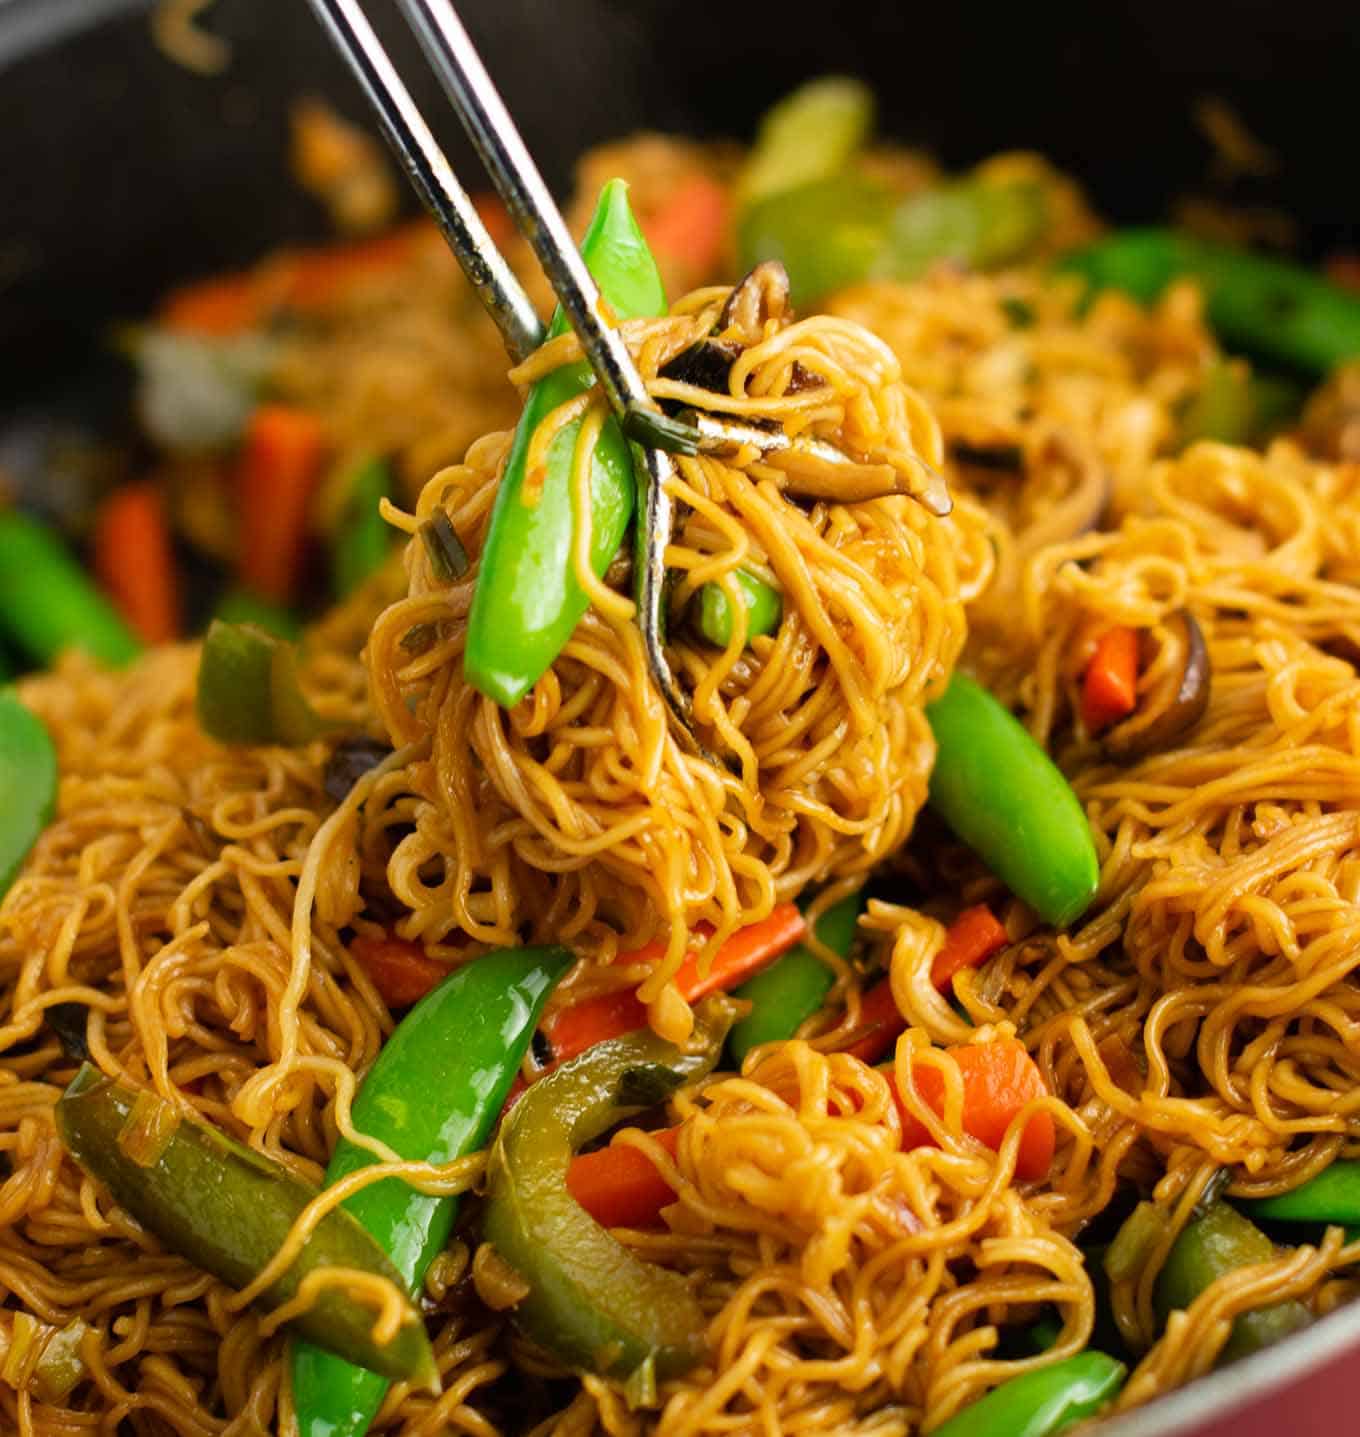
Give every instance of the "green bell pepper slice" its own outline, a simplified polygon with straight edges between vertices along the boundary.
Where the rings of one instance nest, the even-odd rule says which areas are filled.
[[[735,193],[739,207],[746,207],[770,195],[839,173],[863,146],[874,125],[875,99],[872,90],[859,79],[834,75],[817,78],[799,87],[768,110],[762,120],[750,154],[736,182]]]
[[[194,1118],[150,1090],[138,1090],[108,1078],[86,1062],[55,1105],[56,1128],[74,1160],[112,1193],[114,1199],[168,1248],[237,1289],[247,1286],[280,1249],[294,1221],[316,1192],[277,1163]],[[421,1314],[409,1306],[395,1337],[383,1346],[373,1340],[374,1309],[351,1298],[343,1287],[328,1287],[291,1325],[295,1331],[375,1372],[438,1390],[437,1371]],[[293,1263],[258,1300],[269,1311],[292,1299],[305,1275],[330,1267],[352,1268],[382,1276],[404,1291],[401,1277],[377,1243],[351,1215],[335,1209],[320,1220]],[[126,1138],[134,1125],[152,1137],[147,1151],[136,1152]]]
[[[335,726],[317,714],[303,693],[298,678],[296,652],[291,644],[251,624],[228,624],[215,619],[202,645],[196,695],[196,713],[202,730],[223,743],[302,745],[320,736]]]
[[[389,465],[382,458],[369,458],[360,463],[348,478],[344,509],[333,538],[331,553],[331,573],[333,588],[339,597],[348,596],[383,566],[392,550],[395,533],[382,517],[379,508],[382,499],[392,494],[392,477]]]
[[[516,705],[556,659],[589,605],[575,572],[571,553],[577,520],[569,481],[580,420],[567,426],[555,436],[546,456],[546,476],[535,504],[525,503],[526,461],[533,434],[549,413],[594,385],[594,375],[585,361],[556,370],[533,386],[520,419],[497,495],[477,574],[468,623],[463,669],[469,684],[507,708]],[[581,245],[582,256],[614,314],[621,319],[663,314],[666,302],[659,271],[629,205],[625,182],[613,179],[602,190],[596,213]],[[631,451],[614,418],[607,420],[593,454],[591,484],[591,565],[601,577],[617,552],[636,505],[636,482]],[[559,309],[549,329],[549,338],[565,333],[570,325]]]
[[[703,1315],[686,1281],[678,1274],[642,1261],[591,1219],[567,1190],[566,1173],[574,1152],[621,1121],[652,1105],[681,1083],[702,1076],[716,1066],[731,1018],[726,1001],[712,998],[698,1008],[693,1039],[683,1051],[645,1030],[597,1044],[530,1087],[504,1122],[490,1158],[482,1234],[529,1285],[529,1294],[514,1310],[514,1321],[529,1337],[574,1368],[641,1381],[678,1375],[702,1355]]]
[[[487,954],[456,970],[408,1013],[382,1050],[361,1088],[351,1113],[357,1130],[381,1139],[406,1159],[444,1164],[485,1146],[550,994],[572,963],[572,954],[562,947],[503,950]],[[390,1177],[358,1191],[341,1206],[379,1243],[409,1292],[416,1295],[433,1258],[448,1243],[457,1211],[457,1198],[425,1195]],[[300,1437],[360,1437],[383,1401],[388,1385],[384,1377],[306,1342],[296,1343],[292,1355],[292,1384]],[[341,1139],[325,1175],[328,1186],[376,1161],[368,1150]]]
[[[1181,1230],[1154,1285],[1154,1306],[1164,1322],[1171,1311],[1188,1307],[1213,1281],[1235,1270],[1270,1260],[1277,1252],[1269,1237],[1227,1202],[1215,1201]],[[1230,1338],[1218,1358],[1217,1365],[1225,1365],[1276,1342],[1312,1321],[1308,1307],[1292,1298],[1275,1305],[1242,1313],[1235,1319]]]

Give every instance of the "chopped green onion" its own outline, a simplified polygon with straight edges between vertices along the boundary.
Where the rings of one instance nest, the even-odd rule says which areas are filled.
[[[442,582],[451,583],[465,575],[470,567],[468,555],[447,514],[442,508],[421,526],[419,532],[432,569]]]
[[[635,402],[628,406],[623,423],[625,437],[643,446],[689,456],[699,453],[700,434],[694,426]]]

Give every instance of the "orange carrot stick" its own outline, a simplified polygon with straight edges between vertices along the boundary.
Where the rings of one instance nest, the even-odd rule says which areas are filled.
[[[225,337],[239,334],[258,326],[266,317],[266,306],[257,274],[253,271],[215,276],[188,284],[170,292],[160,309],[159,322],[162,327],[180,333],[211,337]]]
[[[706,174],[697,173],[681,183],[658,209],[643,220],[642,227],[649,246],[658,255],[682,261],[699,273],[713,268],[721,252],[729,221],[730,203],[726,189]]]
[[[943,992],[948,990],[956,973],[967,967],[977,967],[1008,941],[1006,930],[985,905],[977,905],[961,912],[947,930],[944,943],[933,959],[931,974],[934,985]],[[890,979],[884,978],[867,990],[861,1003],[861,1023],[868,1030],[844,1051],[868,1063],[874,1063],[887,1052],[907,1025],[893,998]]]
[[[366,971],[386,1004],[394,1009],[410,1006],[423,997],[451,972],[452,968],[429,957],[418,943],[390,935],[376,936],[358,935],[350,945],[351,952]]]
[[[105,501],[98,514],[94,536],[94,566],[98,578],[130,626],[146,643],[172,642],[180,633],[178,586],[168,524],[159,492],[152,484],[143,482],[124,485]]]
[[[1121,626],[1108,630],[1099,640],[1082,679],[1081,718],[1089,733],[1096,733],[1112,722],[1131,713],[1136,705],[1136,688],[1138,673],[1138,633],[1132,628]]]
[[[677,972],[675,983],[682,996],[691,1003],[717,991],[735,986],[778,957],[802,937],[807,927],[798,906],[789,903],[776,906],[765,919],[738,931],[721,946],[707,973],[701,973],[697,953],[689,951]],[[556,1062],[564,1061],[596,1043],[647,1026],[646,1008],[631,990],[587,999],[555,1012],[542,1026]],[[659,962],[665,952],[665,944],[657,939],[618,961],[629,964]]]
[[[310,503],[320,478],[327,446],[320,420],[310,412],[274,403],[258,407],[248,424],[238,468],[241,521],[240,577],[247,588],[279,604],[289,601],[304,552]]]
[[[568,1191],[595,1221],[606,1227],[646,1228],[659,1225],[661,1209],[675,1201],[675,1193],[646,1154],[636,1148],[624,1145],[614,1145],[576,1156],[569,1165],[566,1180]],[[680,1132],[677,1127],[654,1132],[654,1139],[674,1157]]]
[[[1048,1095],[1048,1089],[1037,1065],[1018,1039],[998,1039],[989,1043],[959,1045],[948,1050],[960,1069],[963,1085],[963,1130],[994,1150],[998,1149],[1012,1120],[1031,1101]],[[1042,1111],[1029,1119],[1022,1134],[1017,1161],[1018,1176],[1035,1181],[1047,1175],[1055,1148],[1055,1129],[1051,1114]],[[944,1106],[944,1079],[937,1068],[916,1063],[912,1072],[917,1091],[931,1109],[942,1114]],[[907,1112],[893,1086],[903,1124],[903,1149],[934,1144],[924,1124]]]

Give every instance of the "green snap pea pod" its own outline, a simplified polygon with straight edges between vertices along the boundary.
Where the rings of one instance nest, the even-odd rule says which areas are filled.
[[[743,570],[737,570],[732,576],[739,603],[745,609],[747,642],[756,637],[771,634],[778,628],[782,615],[782,598],[777,589]],[[730,643],[735,623],[735,614],[727,593],[719,583],[712,582],[702,585],[696,598],[698,631],[711,643],[724,648]]]
[[[1240,445],[1249,443],[1255,428],[1255,415],[1250,376],[1242,362],[1220,359],[1207,365],[1200,386],[1180,417],[1180,441],[1185,447],[1201,439]]]
[[[1087,1351],[1037,1370],[1027,1372],[1000,1385],[934,1430],[933,1437],[1021,1437],[1054,1437],[1104,1408],[1121,1389],[1126,1373],[1125,1364],[1103,1353]]]
[[[1293,1190],[1267,1198],[1242,1202],[1240,1206],[1249,1217],[1255,1219],[1360,1226],[1360,1161],[1339,1160]]]
[[[220,600],[213,617],[231,625],[250,624],[278,638],[294,642],[302,638],[302,624],[292,610],[245,589],[236,588],[230,591]]]
[[[84,1063],[55,1107],[58,1133],[76,1162],[110,1191],[116,1201],[171,1250],[237,1289],[247,1286],[280,1249],[294,1221],[316,1192],[281,1166],[208,1125],[188,1117],[160,1096],[116,1082]],[[376,1312],[338,1286],[324,1287],[313,1304],[291,1322],[295,1331],[387,1376],[438,1389],[437,1371],[423,1323],[416,1309],[408,1306],[395,1338],[382,1345],[371,1336]],[[337,1266],[379,1275],[403,1290],[401,1277],[372,1237],[347,1213],[334,1210],[321,1219],[293,1263],[259,1299],[267,1311],[292,1299],[306,1274]]]
[[[937,261],[949,260],[986,270],[1021,259],[1042,237],[1048,220],[1042,193],[1034,184],[1003,184],[966,180],[917,192],[900,199],[883,186],[862,175],[843,174],[775,194],[753,206],[739,223],[739,246],[744,268],[766,259],[782,261],[789,275],[793,303],[802,306],[838,288],[870,279],[915,280]]]
[[[4,648],[0,645],[0,685],[6,682],[13,676],[14,670],[8,654]]]
[[[873,127],[875,108],[874,94],[862,81],[842,76],[825,76],[804,84],[773,106],[763,117],[752,150],[734,187],[739,207],[745,207],[767,196],[839,173],[863,145]]]
[[[457,969],[410,1011],[383,1048],[352,1106],[358,1131],[380,1138],[406,1159],[445,1163],[484,1147],[551,992],[572,963],[570,951],[556,947],[497,951]],[[385,1179],[355,1193],[343,1206],[384,1249],[410,1293],[417,1293],[432,1260],[450,1239],[458,1200],[421,1194],[397,1179]],[[292,1353],[292,1385],[300,1437],[360,1437],[383,1401],[388,1385],[382,1376],[301,1341]],[[327,1170],[328,1185],[375,1161],[369,1151],[341,1139]]]
[[[23,861],[54,813],[58,776],[55,750],[45,725],[25,706],[12,689],[0,689],[0,899],[7,892]]]
[[[0,514],[0,626],[37,665],[49,665],[66,648],[76,647],[110,666],[126,664],[141,651],[141,644],[108,601],[90,581],[53,529],[15,510]]]
[[[334,591],[342,597],[351,593],[384,564],[392,548],[393,531],[381,517],[379,506],[382,499],[392,494],[391,468],[380,458],[370,458],[360,464],[348,480],[344,511],[334,536],[331,555],[331,572]]]
[[[580,420],[562,428],[548,449],[536,501],[526,502],[527,461],[532,437],[546,416],[596,382],[587,362],[556,369],[531,388],[498,490],[480,561],[468,622],[463,671],[471,685],[507,708],[519,702],[557,657],[589,605],[571,559],[577,520],[571,491],[571,473]],[[612,180],[602,190],[596,213],[581,245],[582,255],[610,308],[619,319],[662,314],[666,299],[658,270],[630,208],[624,181]],[[616,554],[633,512],[637,492],[632,453],[615,420],[607,420],[594,451],[590,485],[591,565],[601,577]],[[569,324],[559,309],[548,331],[550,338],[566,332]]]
[[[209,628],[202,647],[196,697],[196,712],[203,731],[224,743],[301,745],[325,733],[332,725],[315,712],[299,685],[295,650],[291,644],[250,624],[228,624],[216,619]]]
[[[748,1053],[759,1044],[790,1038],[800,1025],[821,1007],[834,980],[832,970],[801,942],[735,990],[733,996],[752,1003],[751,1011],[734,1025],[727,1042],[734,1065],[739,1069]],[[827,909],[818,919],[815,930],[819,940],[842,957],[848,955],[864,903],[861,893],[853,893]]]
[[[504,1121],[490,1160],[482,1234],[529,1285],[529,1294],[514,1310],[514,1321],[528,1336],[574,1368],[645,1381],[679,1374],[700,1358],[705,1319],[686,1281],[678,1274],[642,1261],[591,1219],[566,1188],[567,1169],[575,1151],[622,1120],[654,1104],[677,1085],[710,1072],[721,1053],[731,1015],[724,999],[709,999],[697,1010],[694,1041],[682,1051],[649,1032],[638,1032],[597,1044],[532,1086]]]
[[[1345,360],[1360,355],[1360,298],[1295,263],[1252,253],[1161,228],[1124,230],[1064,258],[1060,268],[1083,275],[1096,288],[1117,288],[1148,304],[1156,299],[1172,280],[1191,277],[1203,287],[1208,320],[1225,345],[1321,375]]]
[[[1096,850],[1084,811],[1063,775],[1010,712],[974,681],[956,672],[943,696],[925,710],[937,743],[937,755],[929,786],[930,805],[1007,886],[1050,924],[1065,927],[1082,914],[1094,896],[1100,878]]]
[[[1153,1302],[1163,1323],[1172,1311],[1186,1308],[1215,1280],[1235,1270],[1270,1260],[1277,1252],[1271,1240],[1247,1218],[1226,1202],[1214,1201],[1181,1231],[1157,1279]],[[1274,1343],[1311,1322],[1309,1308],[1293,1299],[1272,1306],[1242,1313],[1234,1321],[1231,1336],[1217,1360],[1221,1366]]]

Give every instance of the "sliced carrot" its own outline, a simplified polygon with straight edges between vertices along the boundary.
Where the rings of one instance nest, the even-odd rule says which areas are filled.
[[[774,960],[803,936],[807,925],[796,904],[778,904],[765,919],[738,931],[721,946],[706,974],[700,971],[699,956],[693,951],[688,952],[674,978],[678,990],[688,1002],[695,1002],[711,993],[737,985]],[[601,995],[560,1009],[542,1024],[555,1062],[562,1062],[599,1042],[647,1026],[646,1006],[630,991]],[[656,963],[664,956],[665,944],[657,939],[618,960],[624,964]]]
[[[1109,630],[1100,638],[1082,679],[1081,710],[1082,719],[1088,733],[1096,733],[1117,719],[1127,716],[1135,708],[1138,671],[1138,632],[1132,628],[1120,626]]]
[[[707,272],[717,263],[728,228],[731,207],[727,190],[706,174],[697,173],[678,185],[663,204],[641,223],[649,245],[657,255],[686,262],[697,272]]]
[[[240,334],[259,325],[265,317],[264,295],[254,271],[216,276],[189,284],[174,290],[168,295],[160,311],[159,322],[165,328],[181,333],[218,337]]]
[[[248,424],[238,467],[241,523],[240,577],[246,587],[273,602],[287,603],[292,594],[305,548],[310,503],[320,479],[326,451],[325,435],[319,418],[307,411],[276,404],[259,406]]]
[[[423,997],[452,971],[449,966],[430,958],[419,944],[390,935],[377,936],[359,935],[350,944],[351,952],[368,974],[386,1004],[393,1008],[409,1007]]]
[[[130,626],[149,644],[170,642],[180,634],[178,585],[168,523],[159,492],[151,483],[141,482],[123,486],[112,494],[99,509],[94,536],[94,567],[98,578]]]
[[[1018,1039],[998,1039],[988,1043],[959,1045],[948,1050],[960,1069],[963,1086],[963,1130],[993,1150],[998,1150],[1011,1122],[1028,1103],[1049,1094],[1040,1069]],[[1030,1180],[1042,1179],[1049,1171],[1055,1147],[1055,1127],[1050,1113],[1040,1111],[1028,1120],[1021,1138],[1017,1162],[1017,1175]],[[938,1068],[916,1063],[912,1074],[919,1095],[937,1113],[944,1112],[944,1080]],[[934,1144],[925,1125],[906,1111],[898,1097],[905,1149]]]
[[[933,960],[931,974],[934,985],[943,992],[948,990],[956,973],[967,967],[977,967],[1008,941],[1006,930],[985,905],[977,905],[961,912],[947,930],[944,942]],[[869,1064],[886,1054],[907,1024],[896,1004],[889,979],[885,977],[866,991],[861,1004],[861,1024],[867,1031],[844,1051]]]
[[[933,959],[931,973],[932,981],[937,989],[943,992],[949,988],[956,973],[964,969],[978,966],[1007,943],[1009,937],[1004,927],[987,906],[981,904],[962,911],[948,928],[944,943]]]
[[[566,1183],[569,1192],[595,1221],[606,1227],[647,1228],[659,1224],[661,1209],[675,1201],[675,1193],[646,1154],[631,1146],[613,1145],[574,1157],[568,1167]],[[657,1131],[652,1137],[674,1157],[678,1143],[679,1127]]]

